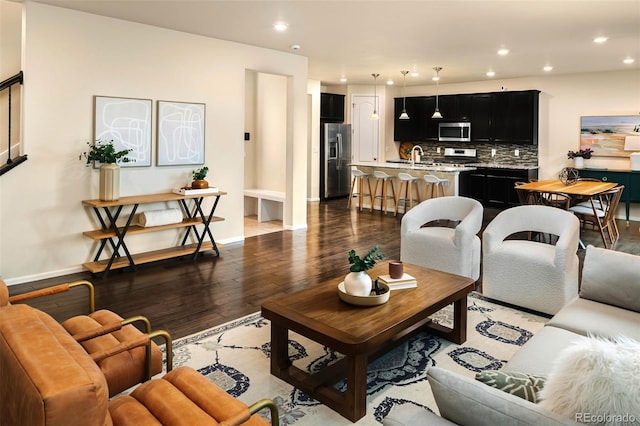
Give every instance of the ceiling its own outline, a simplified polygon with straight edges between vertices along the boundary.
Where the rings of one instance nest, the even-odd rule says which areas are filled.
[[[401,70],[418,71],[419,77],[407,76],[407,85],[431,84],[434,66],[441,66],[441,84],[487,80],[486,71],[495,71],[494,80],[543,75],[606,71],[640,68],[640,0],[467,0],[395,0],[385,1],[363,0],[342,1],[326,0],[253,1],[181,0],[37,0],[38,2],[145,24],[288,52],[309,57],[309,78],[319,80],[325,85],[340,84],[340,77],[346,77],[349,84],[369,84],[373,83],[372,73],[380,73],[378,84],[392,78],[397,84],[402,82]],[[289,24],[285,32],[276,32],[272,25],[279,21]],[[601,45],[592,42],[596,36],[605,36],[609,39]],[[502,57],[496,53],[501,48],[509,49],[510,53]],[[545,65],[554,66],[551,72],[542,71]],[[622,63],[625,58],[635,59],[633,64]],[[296,52],[290,47],[295,44],[301,47]]]

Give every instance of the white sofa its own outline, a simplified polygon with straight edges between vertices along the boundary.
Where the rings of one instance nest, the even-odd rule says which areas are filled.
[[[559,353],[586,335],[614,339],[622,335],[640,342],[640,257],[624,253],[588,246],[585,257],[580,294],[564,307],[508,361],[502,370],[548,376]],[[385,426],[455,424],[472,426],[519,425],[569,425],[578,424],[571,419],[560,416],[536,404],[489,386],[471,378],[462,376],[433,366],[427,374],[441,417],[415,406],[407,405],[394,410],[383,420]],[[639,393],[640,389],[630,389],[627,391]]]
[[[480,273],[480,264],[481,246],[478,234],[482,226],[483,208],[480,202],[470,198],[455,196],[446,196],[427,200],[414,207],[404,215],[401,225],[401,260],[410,263],[468,277],[477,280]],[[454,228],[435,226],[423,227],[424,224],[438,220],[459,222]]]

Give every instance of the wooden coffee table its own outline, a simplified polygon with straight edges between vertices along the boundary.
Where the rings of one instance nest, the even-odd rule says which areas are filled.
[[[405,337],[420,329],[428,329],[428,332],[459,344],[466,340],[467,307],[467,296],[474,288],[474,281],[468,278],[404,263],[404,270],[418,279],[418,288],[392,291],[388,303],[370,308],[350,305],[340,300],[337,287],[342,277],[290,294],[279,295],[262,304],[262,315],[271,321],[271,374],[284,380],[354,422],[366,415],[367,367],[368,363],[389,350]],[[342,359],[313,375],[292,365],[288,355],[288,333],[289,329],[346,356]],[[450,328],[431,323],[428,317],[450,304],[454,305],[454,327]],[[383,262],[368,272],[373,277],[388,273],[388,262]],[[346,378],[348,387],[345,393],[336,390],[333,385]]]

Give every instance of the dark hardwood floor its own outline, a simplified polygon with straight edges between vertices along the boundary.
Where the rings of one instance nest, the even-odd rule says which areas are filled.
[[[260,310],[261,303],[276,294],[295,291],[348,273],[347,251],[354,248],[359,254],[379,243],[387,260],[399,258],[401,216],[383,215],[379,211],[358,213],[355,209],[347,210],[345,198],[308,205],[308,230],[284,231],[247,238],[245,242],[220,247],[220,258],[207,253],[195,261],[186,259],[166,261],[142,266],[136,271],[113,271],[105,278],[82,273],[24,284],[10,286],[10,294],[19,294],[33,289],[80,279],[88,279],[95,284],[97,309],[108,308],[124,317],[143,315],[149,318],[154,328],[167,330],[176,339]],[[86,313],[86,292],[82,289],[73,289],[68,293],[45,297],[28,303],[47,312],[60,321],[74,315]],[[614,249],[640,255],[639,222],[632,222],[629,227],[619,220],[621,238]],[[583,243],[602,247],[602,241],[597,231],[582,230]],[[495,209],[485,209],[485,225],[498,213]]]

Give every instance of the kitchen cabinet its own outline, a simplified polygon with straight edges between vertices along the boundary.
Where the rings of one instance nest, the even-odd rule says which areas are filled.
[[[345,106],[345,95],[325,93],[321,93],[320,117],[322,121],[331,122],[344,122]]]
[[[439,97],[438,102],[440,111],[443,116],[443,120],[448,121],[470,121],[471,111],[471,95],[444,95]],[[428,116],[431,117],[432,113]],[[438,119],[437,121],[443,121]]]
[[[539,91],[520,91],[516,92],[499,92],[491,94],[491,141],[497,143],[526,144],[537,144],[538,114],[538,105]]]
[[[470,117],[471,127],[471,140],[474,142],[491,142],[491,94],[473,94],[470,101],[471,107],[471,113]]]
[[[427,134],[433,131],[427,132],[427,119],[431,117],[427,115],[429,108],[435,109],[435,97],[430,100],[427,97],[406,97],[406,111],[410,118],[407,120],[400,120],[399,117],[402,111],[403,102],[403,98],[394,98],[394,140],[404,142],[404,141],[415,142],[428,141]],[[437,127],[435,135],[431,140],[437,141]]]
[[[518,197],[514,188],[516,182],[527,182],[531,179],[536,179],[538,175],[537,169],[520,169],[498,168],[489,168],[479,167],[474,171],[470,171],[461,173],[460,178],[460,195],[473,198],[479,201],[486,207],[507,208],[519,205]]]
[[[431,118],[435,108],[435,96],[413,97],[406,97],[406,108],[411,120],[398,120],[402,108],[402,98],[395,98],[395,114],[394,141],[438,141],[438,123],[442,121],[469,121],[471,125],[471,142],[481,143],[537,144],[538,132],[538,117],[539,91],[534,90],[526,91],[500,92],[471,94],[443,95],[438,98],[439,108],[443,116],[443,120]],[[420,121],[408,123],[418,116]]]

